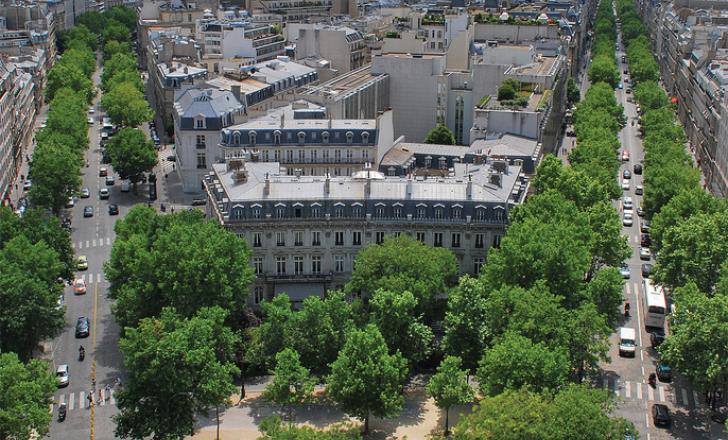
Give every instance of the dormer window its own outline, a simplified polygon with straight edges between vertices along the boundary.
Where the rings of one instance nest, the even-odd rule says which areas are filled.
[[[274,143],[276,144],[280,144],[281,136],[281,132],[278,130],[276,130],[273,134]]]
[[[354,136],[353,132],[349,131],[346,132],[346,137],[347,143],[352,143],[353,141],[353,136]]]
[[[195,120],[195,128],[198,129],[204,129],[205,127],[205,118],[202,116],[198,116]]]
[[[368,143],[369,139],[369,133],[366,131],[365,131],[361,133],[362,141],[362,143]]]
[[[251,145],[255,145],[257,140],[257,134],[256,132],[251,130],[248,134],[249,138],[249,142]]]
[[[237,131],[233,133],[233,144],[236,145],[240,145],[240,132]]]
[[[328,143],[329,141],[329,134],[327,131],[323,131],[321,135],[323,143]]]

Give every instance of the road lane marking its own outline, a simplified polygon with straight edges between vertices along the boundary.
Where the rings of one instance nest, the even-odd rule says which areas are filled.
[[[638,383],[636,384],[637,388],[637,397],[640,401],[641,400],[643,399],[642,392],[642,383]]]
[[[106,237],[106,244],[108,247],[111,243],[110,237]]]
[[[92,247],[96,247],[96,239],[93,239],[92,242]]]
[[[630,289],[630,285],[629,283],[625,283],[625,291],[627,295],[630,295],[631,294]]]
[[[87,240],[86,239],[85,244],[86,248],[87,248],[91,247],[89,245],[89,241]]]
[[[79,408],[81,408],[83,404],[84,405],[86,401],[85,397],[85,393],[86,392],[82,391],[80,392],[79,393]]]
[[[689,406],[688,398],[688,394],[686,389],[685,388],[681,388],[682,404],[687,407],[688,406]]]
[[[74,243],[72,243],[72,248],[76,249],[74,248],[76,248],[76,244]]]
[[[648,401],[653,401],[654,399],[654,389],[649,384],[647,389],[648,391]]]
[[[631,399],[631,391],[630,382],[626,381],[628,382],[625,382],[625,397],[629,399],[630,397]]]
[[[92,284],[93,282],[93,274],[89,274],[89,284]]]
[[[75,405],[75,395],[74,393],[70,393],[69,396],[68,408],[69,410],[73,410]]]
[[[635,296],[639,294],[639,284],[636,282],[633,283],[634,289]]]
[[[662,387],[662,386],[658,388],[659,392],[659,398],[661,402],[665,402],[665,387]]]

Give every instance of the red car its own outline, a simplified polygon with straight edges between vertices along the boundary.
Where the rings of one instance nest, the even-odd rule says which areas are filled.
[[[73,285],[73,287],[74,293],[78,295],[86,293],[87,289],[85,282],[82,278],[81,278],[74,280]]]

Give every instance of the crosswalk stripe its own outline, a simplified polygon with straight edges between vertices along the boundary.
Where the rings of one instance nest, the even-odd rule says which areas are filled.
[[[107,246],[112,244],[111,243],[110,237],[106,237],[106,244]]]
[[[643,396],[642,389],[642,383],[638,383],[636,384],[637,388],[637,397],[640,401],[641,400],[643,399],[642,394]]]
[[[89,284],[93,283],[93,274],[89,274]]]
[[[70,410],[74,409],[75,397],[75,396],[72,392],[69,396],[68,409]]]
[[[658,388],[659,392],[659,397],[661,402],[664,402],[665,400],[665,387],[660,387]]]
[[[100,406],[104,406],[105,404],[105,399],[104,390],[100,388],[99,392],[100,400],[99,398],[98,403]]]
[[[626,383],[625,381],[625,394],[626,398],[630,398],[631,396],[631,383],[627,381]]]
[[[633,283],[634,289],[634,291],[635,295],[639,295],[639,284],[636,282]]]
[[[74,243],[72,243],[72,248],[76,249],[74,248],[76,248],[76,244]]]
[[[625,293],[628,295],[632,294],[631,293],[630,289],[630,285],[629,283],[625,283]]]
[[[86,248],[90,247],[89,245],[89,241],[87,240],[86,239],[85,244]]]
[[[79,392],[79,409],[83,404],[84,406],[84,402],[86,402],[85,396],[85,392],[84,391],[80,391],[82,392]]]
[[[647,400],[650,401],[654,401],[654,391],[652,387],[653,386],[648,386],[647,391],[648,389],[648,396]]]
[[[96,239],[92,239],[92,247],[96,247]]]
[[[83,247],[83,243],[84,242],[80,241],[79,240],[77,248],[80,249],[84,248]]]

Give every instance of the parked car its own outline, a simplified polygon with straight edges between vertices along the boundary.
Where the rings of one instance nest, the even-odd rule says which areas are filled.
[[[93,217],[94,211],[93,207],[91,206],[85,206],[83,212],[83,216],[87,218],[92,217]]]
[[[631,174],[630,171],[625,169],[622,174],[622,177],[625,179],[629,179],[631,178]]]
[[[650,230],[650,224],[648,220],[642,220],[640,226],[640,231],[644,233],[648,233]]]
[[[110,193],[108,189],[106,188],[101,188],[99,191],[99,196],[101,200],[104,200],[109,199]]]
[[[88,337],[90,333],[90,323],[88,318],[83,316],[78,318],[76,323],[75,330],[75,334],[76,338],[81,338]]]
[[[639,184],[637,184],[635,188],[635,194],[638,195],[642,195],[643,193],[643,185]]]
[[[176,156],[174,155],[170,155],[166,157],[166,160],[172,162],[176,162]]]
[[[105,167],[101,167],[99,170],[99,177],[106,177],[108,173],[108,169]]]
[[[656,367],[656,374],[658,379],[662,382],[672,382],[672,371],[670,366],[664,363],[659,363]]]
[[[663,329],[655,329],[654,331],[650,333],[650,338],[651,346],[654,348],[658,347],[664,340],[666,335]]]
[[[81,198],[89,198],[90,196],[90,192],[89,188],[86,187],[82,188],[82,189],[80,194]]]
[[[115,183],[115,177],[111,175],[107,175],[105,179],[105,184],[108,186],[113,186]]]
[[[638,206],[637,209],[637,215],[640,217],[644,217],[645,213],[644,209],[640,206]]]
[[[627,150],[623,150],[621,155],[622,161],[629,161],[629,154]]]
[[[108,209],[109,216],[110,215],[117,215],[119,214],[119,210],[118,205],[114,204],[109,204]]]
[[[632,93],[632,89],[631,88],[627,88],[626,91],[627,94],[631,94]]]
[[[625,264],[621,266],[619,270],[620,273],[624,279],[629,279],[631,275],[631,273],[630,269],[628,265]]]
[[[639,255],[641,260],[650,260],[652,255],[650,249],[647,247],[640,247],[639,250]]]
[[[643,278],[647,278],[649,277],[651,273],[653,268],[652,264],[648,263],[643,263],[641,266],[641,273]]]
[[[59,388],[68,386],[70,382],[69,366],[66,364],[57,365],[56,372],[57,385]]]
[[[32,183],[30,179],[26,179],[24,183],[23,184],[23,190],[26,191],[30,190],[32,185]]]
[[[193,199],[191,203],[192,206],[202,206],[206,205],[206,199],[200,198],[196,199]]]
[[[641,246],[648,247],[651,245],[651,239],[649,235],[650,234],[646,234],[642,233],[644,234],[640,234],[640,240]]]
[[[634,174],[639,175],[641,175],[643,169],[641,164],[636,164],[633,166],[633,170]]]
[[[671,424],[671,418],[669,410],[667,406],[663,404],[652,404],[652,411],[653,421],[656,426],[662,426],[669,427]]]
[[[76,263],[77,261],[77,270],[87,270],[88,268],[88,261],[86,255],[82,255],[77,258]]]
[[[73,290],[76,295],[81,295],[86,293],[87,291],[87,287],[85,282],[83,278],[79,278],[74,280],[73,285]]]
[[[75,204],[74,200],[72,196],[69,196],[65,206],[67,208],[73,208]]]
[[[94,124],[94,120],[93,117],[88,117],[88,123],[89,125],[93,125]]]
[[[624,191],[628,191],[630,188],[630,180],[626,179],[622,179],[622,183],[621,186]]]

